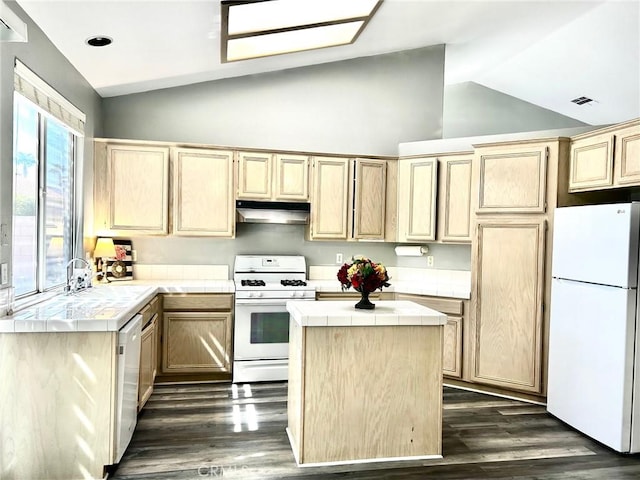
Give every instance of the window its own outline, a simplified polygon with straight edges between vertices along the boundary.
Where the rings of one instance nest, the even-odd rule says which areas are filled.
[[[73,252],[74,196],[74,164],[76,137],[68,127],[51,116],[46,114],[32,102],[16,93],[14,97],[14,142],[13,227],[13,284],[17,298],[51,289],[66,284],[66,265]]]

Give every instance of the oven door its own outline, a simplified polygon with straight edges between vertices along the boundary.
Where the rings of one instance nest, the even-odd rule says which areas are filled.
[[[234,350],[234,360],[288,359],[289,318],[289,314],[286,310],[286,300],[252,300],[237,299],[235,305]]]

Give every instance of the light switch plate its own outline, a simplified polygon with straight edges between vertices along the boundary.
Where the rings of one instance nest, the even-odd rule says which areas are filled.
[[[3,262],[0,266],[0,275],[1,279],[0,280],[2,285],[8,284],[8,264]]]

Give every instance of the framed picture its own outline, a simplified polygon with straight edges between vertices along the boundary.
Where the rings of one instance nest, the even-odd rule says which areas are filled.
[[[107,259],[107,280],[112,282],[115,281],[124,281],[133,280],[132,241],[123,239],[114,239],[113,241],[116,249],[116,259]]]

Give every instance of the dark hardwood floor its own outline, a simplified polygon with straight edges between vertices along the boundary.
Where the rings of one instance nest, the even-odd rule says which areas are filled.
[[[139,419],[135,434],[112,479],[192,479],[221,478],[246,480],[281,479],[476,479],[607,479],[640,479],[640,455],[618,454],[572,429],[545,412],[545,407],[487,395],[444,387],[443,458],[434,460],[371,463],[325,467],[296,467],[285,431],[287,422],[286,383],[253,383],[245,391],[240,384],[235,392],[231,384],[169,385],[157,386]]]

